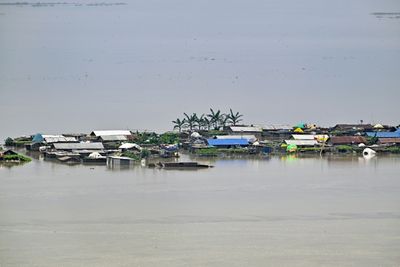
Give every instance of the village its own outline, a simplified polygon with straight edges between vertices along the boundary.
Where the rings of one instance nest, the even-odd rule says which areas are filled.
[[[128,165],[148,160],[146,167],[208,167],[201,164],[197,165],[192,162],[168,163],[162,163],[162,159],[179,158],[181,153],[202,157],[262,156],[293,154],[298,155],[362,155],[366,157],[373,157],[377,154],[392,154],[400,153],[400,130],[399,126],[376,124],[365,124],[361,120],[359,124],[340,124],[327,128],[310,123],[299,123],[293,126],[289,125],[247,125],[241,124],[243,115],[231,111],[226,114],[211,109],[209,114],[199,116],[195,113],[189,115],[185,113],[183,119],[177,119],[173,121],[173,131],[160,134],[153,132],[143,132],[127,130],[95,130],[87,134],[81,133],[49,134],[40,133],[14,138],[9,137],[5,141],[4,147],[0,147],[0,162],[10,162],[14,163],[29,162],[30,158],[14,151],[27,152],[22,154],[40,154],[47,160],[69,164],[98,164],[111,166]]]

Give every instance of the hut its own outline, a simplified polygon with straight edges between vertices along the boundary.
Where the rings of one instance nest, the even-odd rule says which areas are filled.
[[[331,141],[329,143],[333,145],[357,145],[363,143],[365,144],[367,141],[365,137],[359,136],[331,136],[329,140]]]
[[[249,142],[247,139],[241,138],[237,138],[235,139],[207,139],[207,142],[209,146],[220,148],[228,148],[245,147],[249,146]]]
[[[74,137],[70,136],[70,137],[62,135],[53,135],[41,134],[39,133],[33,136],[32,143],[41,143],[45,144],[60,143],[76,143],[79,141]]]
[[[102,151],[104,148],[103,144],[98,142],[94,143],[56,143],[52,144],[52,148],[56,149],[54,150],[69,151],[78,151],[82,150],[91,151]]]
[[[298,147],[305,147],[316,146],[320,145],[318,141],[313,139],[312,140],[308,140],[306,139],[304,140],[285,140],[285,143],[288,145],[294,145]]]
[[[227,129],[228,134],[237,136],[244,135],[253,135],[258,139],[262,137],[262,133],[263,133],[262,127],[254,126],[229,126]]]
[[[283,125],[268,125],[262,126],[262,140],[278,141],[282,141],[286,139],[289,139],[292,133],[292,127],[289,125],[281,124]]]
[[[378,144],[387,145],[400,145],[400,138],[379,138],[378,140]]]
[[[5,156],[18,155],[18,153],[12,150],[6,150],[4,151],[0,151],[0,159],[3,159],[4,157]]]

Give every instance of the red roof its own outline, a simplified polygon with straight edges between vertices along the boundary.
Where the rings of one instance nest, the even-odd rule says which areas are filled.
[[[365,143],[367,142],[365,138],[361,136],[334,136],[330,137],[330,142],[333,144],[339,144],[337,145],[344,144],[356,144]]]
[[[400,144],[400,138],[379,138],[379,143],[384,144],[394,144],[392,143]]]

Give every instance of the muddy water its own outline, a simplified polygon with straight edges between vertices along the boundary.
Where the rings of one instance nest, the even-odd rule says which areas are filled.
[[[214,165],[210,170],[186,171],[149,169],[138,166],[129,169],[113,170],[103,166],[68,166],[36,159],[32,163],[10,168],[2,166],[0,172],[0,266],[247,266],[397,266],[400,262],[400,157],[380,157],[370,160],[359,158],[274,158],[203,160]]]

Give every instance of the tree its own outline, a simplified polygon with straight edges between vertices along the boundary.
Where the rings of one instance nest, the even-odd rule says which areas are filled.
[[[219,125],[223,127],[225,127],[229,120],[229,115],[225,114],[222,114],[220,117],[219,121]]]
[[[181,120],[178,118],[175,120],[171,122],[175,124],[173,129],[178,129],[179,132],[181,132],[183,127],[186,125],[186,119]]]
[[[238,112],[234,113],[231,108],[230,110],[230,114],[228,116],[229,121],[234,127],[238,122],[242,121],[241,117],[243,117],[243,115]]]
[[[5,141],[5,145],[8,146],[13,146],[14,144],[14,140],[10,137],[8,137]]]
[[[198,118],[197,119],[197,115],[198,114],[194,113],[191,115],[186,114],[188,113],[184,113],[185,118],[188,126],[191,132],[192,130],[193,132],[193,129],[196,125]]]
[[[206,117],[210,118],[211,123],[214,127],[215,130],[218,130],[218,124],[221,118],[221,114],[220,110],[217,110],[216,112],[211,108],[210,107],[210,112],[212,113],[206,115],[208,116]]]
[[[203,113],[199,118],[196,114],[196,121],[198,128],[198,130],[202,130],[200,129],[205,125],[204,120],[205,115]]]
[[[209,132],[212,124],[210,120],[206,117],[204,117],[203,120],[203,124],[207,129]]]

